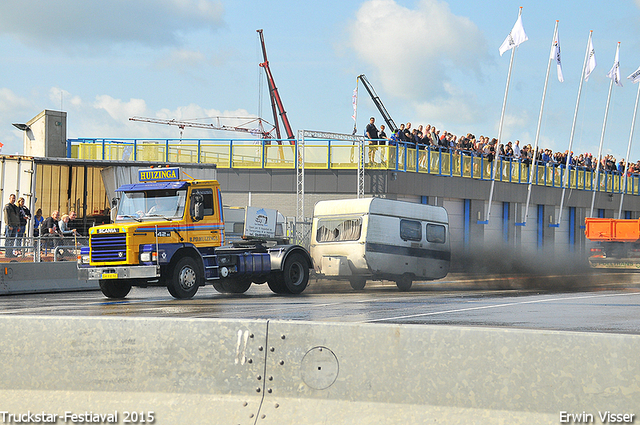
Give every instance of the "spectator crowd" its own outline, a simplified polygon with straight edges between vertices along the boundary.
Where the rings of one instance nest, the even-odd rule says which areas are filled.
[[[420,125],[416,128],[409,122],[400,125],[399,129],[388,137],[384,130],[384,125],[380,125],[381,131],[376,128],[373,116],[365,131],[365,135],[371,145],[402,145],[414,149],[432,149],[486,158],[490,162],[496,158],[512,161],[518,161],[528,165],[534,163],[538,165],[547,165],[557,167],[566,167],[568,158],[568,167],[595,170],[599,166],[600,172],[608,172],[621,175],[625,172],[625,160],[618,161],[611,154],[605,155],[598,161],[597,154],[585,153],[575,154],[566,150],[562,152],[554,152],[550,149],[538,147],[535,153],[530,143],[521,147],[519,140],[509,141],[505,144],[499,142],[497,138],[491,138],[481,135],[477,138],[472,132],[462,136],[458,136],[429,124],[425,126]],[[630,162],[628,171],[628,175],[640,173],[640,160],[635,163]]]
[[[24,205],[25,199],[20,197],[16,203],[16,194],[10,194],[9,201],[3,208],[5,231],[4,251],[5,257],[12,257],[25,254],[20,248],[27,247],[31,242],[26,241],[27,228],[31,215],[29,209]],[[72,211],[61,216],[58,210],[53,211],[49,217],[44,219],[42,215],[42,209],[37,209],[33,222],[33,237],[44,238],[46,247],[56,247],[63,243],[62,240],[67,237],[71,237],[75,238],[80,235],[76,229],[71,227],[70,223],[77,218],[76,213]]]

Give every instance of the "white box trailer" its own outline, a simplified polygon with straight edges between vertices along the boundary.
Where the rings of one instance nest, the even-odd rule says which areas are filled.
[[[315,204],[310,249],[316,273],[321,277],[349,280],[352,287],[357,290],[363,289],[367,280],[394,280],[401,291],[409,290],[413,281],[433,280],[445,277],[449,271],[450,253],[448,214],[442,207],[378,198],[321,201]]]

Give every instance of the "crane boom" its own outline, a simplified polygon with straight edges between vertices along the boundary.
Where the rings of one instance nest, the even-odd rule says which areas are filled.
[[[219,125],[211,123],[204,123],[184,121],[180,121],[173,119],[166,119],[148,118],[135,116],[130,118],[131,121],[134,121],[177,126],[182,129],[189,127],[216,130],[232,131],[249,133],[256,136],[259,136],[264,139],[271,138],[271,133],[263,129],[263,120],[259,118],[251,119],[251,121],[258,121],[259,128],[248,128],[235,126]]]
[[[398,129],[396,125],[373,88],[364,74],[362,74],[357,77],[363,84],[383,118],[392,133],[396,132]]]
[[[276,131],[278,138],[280,138],[280,134],[278,122],[278,111],[284,127],[287,134],[287,138],[293,140],[295,136],[289,122],[281,99],[271,72],[267,58],[266,48],[263,35],[263,30],[258,28],[257,32],[259,33],[261,44],[264,60],[264,62],[259,64],[260,67],[264,68],[266,74],[269,87],[272,109],[274,117]]]

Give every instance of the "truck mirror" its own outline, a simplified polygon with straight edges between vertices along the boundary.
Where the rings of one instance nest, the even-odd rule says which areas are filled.
[[[118,199],[114,197],[114,198],[111,199],[111,204],[112,208],[115,208],[116,207],[118,203]]]
[[[202,195],[200,194],[196,194],[192,196],[193,212],[194,210],[193,219],[195,221],[199,221],[203,219],[204,217],[204,199]]]

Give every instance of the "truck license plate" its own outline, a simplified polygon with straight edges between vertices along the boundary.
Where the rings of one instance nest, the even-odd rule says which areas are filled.
[[[101,279],[116,279],[118,278],[118,274],[116,273],[104,273],[101,275]]]

